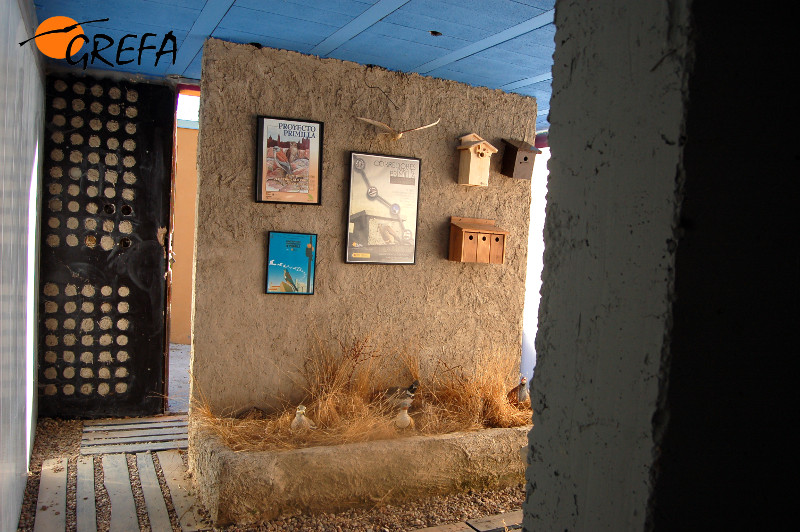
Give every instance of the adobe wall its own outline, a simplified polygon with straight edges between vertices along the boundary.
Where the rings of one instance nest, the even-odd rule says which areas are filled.
[[[499,176],[504,137],[534,141],[537,103],[532,98],[440,80],[272,49],[262,49],[210,39],[204,49],[199,148],[199,184],[193,336],[193,395],[201,393],[214,409],[275,406],[281,394],[294,398],[301,392],[291,377],[311,350],[314,334],[330,343],[368,337],[376,344],[416,351],[424,363],[440,359],[469,370],[480,353],[520,355],[531,183]],[[350,150],[421,158],[421,170],[416,265],[369,265],[344,263],[348,195]],[[311,119],[324,122],[322,204],[318,206],[255,203],[256,115]],[[314,233],[318,234],[316,292],[309,296],[264,295],[267,232],[271,230]],[[447,261],[450,216],[490,218],[510,232],[504,265],[465,264]],[[488,188],[458,186],[458,137],[473,131],[501,149],[492,159]],[[396,142],[376,139],[376,129],[354,118],[359,116],[373,118],[406,130],[442,118],[438,126],[408,134]]]

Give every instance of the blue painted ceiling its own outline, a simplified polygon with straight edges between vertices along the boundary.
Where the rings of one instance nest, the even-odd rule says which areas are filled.
[[[119,41],[127,34],[137,35],[125,41],[125,47],[135,47],[122,56],[135,59],[143,33],[155,34],[145,44],[159,48],[164,35],[172,31],[178,47],[174,65],[171,54],[166,55],[155,65],[155,50],[145,50],[140,66],[136,60],[125,65],[114,65],[113,70],[157,77],[201,78],[202,45],[208,36],[238,43],[257,43],[263,46],[297,51],[303,53],[380,66],[392,70],[412,72],[536,97],[539,108],[537,131],[548,129],[547,115],[551,93],[551,71],[554,47],[553,0],[158,0],[34,0],[38,21],[60,14],[81,22],[106,18],[110,20],[82,24],[83,32],[91,39],[98,34],[108,35],[116,43],[102,54],[113,63]],[[112,70],[109,66],[97,61],[89,67]]]

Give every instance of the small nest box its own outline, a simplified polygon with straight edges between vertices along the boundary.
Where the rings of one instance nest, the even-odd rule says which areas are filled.
[[[542,152],[534,146],[524,141],[509,139],[502,139],[506,145],[502,161],[501,174],[510,177],[531,180],[534,167],[535,156]]]
[[[456,147],[460,152],[458,183],[462,185],[477,186],[488,186],[490,158],[492,154],[498,151],[494,146],[477,135],[472,133],[459,138],[461,145]]]
[[[496,226],[494,220],[473,218],[451,217],[450,234],[449,260],[460,262],[475,262],[480,263],[503,264],[505,255],[505,245],[509,232]]]

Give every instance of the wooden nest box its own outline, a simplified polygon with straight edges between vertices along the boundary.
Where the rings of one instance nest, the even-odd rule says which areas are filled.
[[[534,167],[535,156],[542,152],[534,146],[524,141],[509,139],[502,139],[506,145],[502,161],[501,174],[510,177],[531,180]]]
[[[460,151],[458,183],[462,185],[477,186],[488,186],[490,158],[492,154],[498,151],[495,147],[474,133],[460,137],[461,144],[456,149]]]
[[[494,220],[473,218],[451,217],[450,236],[449,261],[500,264],[504,264],[505,245],[509,232],[496,226]]]

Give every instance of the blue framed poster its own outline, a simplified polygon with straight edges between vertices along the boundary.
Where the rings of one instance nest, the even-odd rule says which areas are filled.
[[[266,275],[266,294],[281,294],[310,295],[314,293],[316,252],[317,234],[286,232],[269,232]]]

